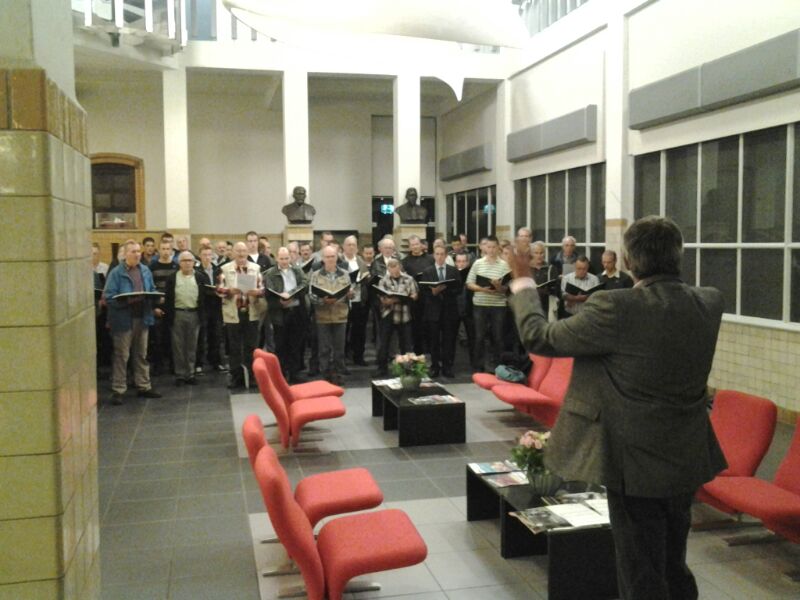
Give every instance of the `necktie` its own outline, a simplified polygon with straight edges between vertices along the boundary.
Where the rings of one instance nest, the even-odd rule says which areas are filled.
[[[444,272],[444,268],[442,267],[438,267],[439,279],[439,281],[443,281],[445,278]]]

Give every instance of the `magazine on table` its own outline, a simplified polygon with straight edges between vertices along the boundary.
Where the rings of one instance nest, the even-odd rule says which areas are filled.
[[[373,380],[372,383],[377,386],[382,387],[386,387],[390,389],[397,390],[402,389],[402,385],[401,381],[399,377],[395,378],[386,379],[378,380]]]
[[[451,395],[440,395],[430,395],[413,398],[409,398],[409,402],[416,405],[424,405],[447,404],[463,403],[463,401]]]
[[[513,471],[513,472],[493,474],[487,475],[484,479],[489,483],[495,487],[501,488],[511,486],[528,484],[528,479],[524,472],[520,471]]]
[[[529,509],[510,514],[518,519],[535,533],[560,528],[576,528],[606,526],[610,524],[607,502],[605,498],[592,498],[584,500],[574,498],[567,501]]]
[[[502,461],[475,463],[468,463],[468,465],[473,472],[477,474],[483,474],[506,473],[514,471],[520,471],[516,464],[509,460]]]

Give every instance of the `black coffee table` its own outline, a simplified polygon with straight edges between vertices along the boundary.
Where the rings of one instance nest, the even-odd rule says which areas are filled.
[[[414,390],[394,390],[387,387],[377,385],[372,382],[372,415],[376,417],[383,416],[383,430],[398,430],[400,447],[410,446],[455,443],[465,443],[466,437],[465,402],[456,403],[416,405],[408,400],[412,398],[431,395],[446,395],[450,393],[442,386],[437,384],[430,387],[424,387]]]
[[[527,485],[521,485],[498,488],[488,483],[484,475],[477,474],[467,465],[466,479],[467,520],[472,521],[499,517],[501,538],[500,551],[502,557],[507,558],[529,555],[548,555],[548,599],[553,600],[593,599],[600,600],[618,598],[614,544],[609,526],[556,530],[534,534],[520,521],[507,513],[544,505],[542,499]],[[586,483],[569,482],[564,485],[570,491],[586,491]]]

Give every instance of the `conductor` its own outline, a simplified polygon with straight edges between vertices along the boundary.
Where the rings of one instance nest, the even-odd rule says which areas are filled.
[[[569,319],[550,323],[541,309],[539,297],[530,276],[530,257],[522,252],[514,258],[511,305],[522,342],[529,352],[550,356],[575,356],[571,383],[545,455],[545,466],[566,480],[580,480],[606,485],[621,598],[628,600],[697,599],[697,584],[686,563],[686,545],[690,522],[690,504],[697,488],[725,468],[725,461],[708,418],[707,380],[712,364],[723,308],[722,293],[711,287],[690,287],[679,279],[682,251],[682,234],[673,221],[653,215],[634,222],[624,235],[625,261],[636,282],[633,288],[596,292],[585,303],[582,311]]]

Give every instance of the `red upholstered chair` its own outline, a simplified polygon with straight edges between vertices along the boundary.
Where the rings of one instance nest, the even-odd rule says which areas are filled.
[[[297,402],[289,403],[282,398],[269,375],[265,361],[260,358],[255,358],[253,362],[253,371],[261,394],[275,416],[279,432],[281,445],[285,448],[295,448],[300,440],[301,429],[307,423],[318,420],[336,418],[344,415],[346,411],[344,406],[339,398],[335,396],[305,399]]]
[[[359,575],[410,566],[421,562],[427,557],[427,547],[408,516],[400,510],[392,509],[340,517],[330,521],[322,527],[315,542],[312,526],[305,513],[294,497],[287,476],[270,446],[264,446],[257,456],[254,469],[271,522],[279,539],[300,569],[305,585],[304,590],[309,600],[340,600],[350,580]]]
[[[718,477],[704,486],[704,492],[714,500],[713,505],[729,513],[743,513],[761,520],[766,528],[795,543],[800,543],[800,419],[798,419],[792,441],[786,455],[778,468],[773,483],[755,477],[739,476],[730,476]]]
[[[473,373],[472,378],[473,382],[480,387],[487,390],[491,390],[495,385],[517,385],[531,388],[532,389],[538,389],[539,385],[546,374],[551,364],[552,358],[532,354],[528,354],[533,364],[528,376],[527,382],[515,384],[502,380],[492,373]]]
[[[774,434],[777,416],[777,409],[774,403],[764,398],[732,390],[719,390],[715,395],[710,420],[729,467],[717,476],[726,477],[732,476],[749,477],[754,475],[761,461],[768,450]],[[706,493],[703,485],[695,495],[699,501],[707,503],[724,512],[730,513],[729,507],[717,503],[714,497]],[[742,435],[742,428],[746,426],[746,435]]]
[[[290,385],[286,380],[281,369],[279,360],[276,355],[260,349],[254,349],[254,359],[262,358],[266,363],[271,379],[281,395],[286,401],[291,402],[298,400],[319,397],[335,396],[340,397],[344,394],[344,389],[327,381],[322,380]]]
[[[383,500],[383,494],[369,471],[363,468],[353,468],[311,475],[306,477],[298,483],[295,489],[295,498],[309,519],[312,529],[322,519],[328,516],[369,509],[380,505]],[[261,419],[256,415],[248,415],[241,430],[252,468],[259,452],[266,444]]]
[[[573,364],[573,358],[553,358],[547,371],[536,390],[516,384],[507,384],[495,386],[492,391],[498,399],[512,405],[516,409],[528,414],[551,429],[556,421],[570,382]]]

